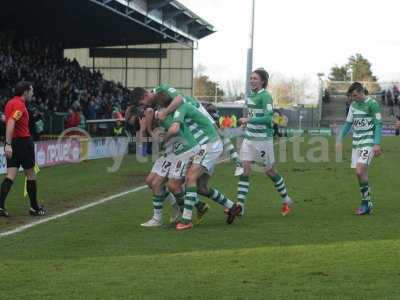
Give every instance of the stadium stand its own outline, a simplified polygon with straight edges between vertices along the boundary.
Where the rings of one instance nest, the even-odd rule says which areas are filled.
[[[51,112],[67,112],[70,107],[82,107],[87,119],[98,118],[111,118],[112,112],[124,110],[129,99],[129,90],[124,88],[121,84],[104,80],[101,74],[80,66],[75,60],[71,61],[62,57],[63,49],[55,45],[41,45],[40,41],[33,39],[20,41],[16,41],[11,37],[2,35],[4,39],[0,39],[0,99],[2,106],[13,94],[13,88],[18,81],[25,80],[33,82],[35,86],[35,96],[30,105],[30,110],[37,110],[43,114]],[[89,101],[94,101],[95,113],[89,113]]]
[[[343,124],[346,118],[346,102],[349,102],[348,98],[346,94],[346,89],[351,83],[328,83],[329,98],[324,99],[322,106],[322,112],[321,127],[327,127]],[[365,83],[367,90],[372,91],[371,94],[381,105],[382,116],[384,127],[394,127],[396,119],[395,116],[400,113],[400,108],[389,105],[387,100],[384,94],[387,90],[392,88],[394,84],[380,83]]]
[[[105,80],[101,72],[79,64],[76,60],[64,58],[64,49],[107,47],[111,46],[142,45],[154,43],[177,43],[182,44],[193,50],[197,40],[214,32],[212,26],[178,2],[169,0],[135,0],[131,1],[119,0],[59,0],[17,1],[2,1],[0,12],[0,106],[12,96],[14,84],[21,80],[33,81],[35,88],[35,96],[29,108],[33,120],[43,117],[47,121],[46,115],[62,112],[66,113],[71,109],[81,111],[87,120],[112,118],[114,114],[124,112],[130,99],[130,91],[122,83],[111,80]],[[58,126],[56,132],[64,127]]]

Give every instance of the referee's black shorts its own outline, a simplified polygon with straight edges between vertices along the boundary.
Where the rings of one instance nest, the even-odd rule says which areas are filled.
[[[32,169],[35,164],[35,158],[34,145],[33,141],[31,137],[27,137],[25,138],[13,138],[11,143],[12,149],[12,156],[9,160],[7,157],[7,168],[20,168],[21,165],[24,170]]]

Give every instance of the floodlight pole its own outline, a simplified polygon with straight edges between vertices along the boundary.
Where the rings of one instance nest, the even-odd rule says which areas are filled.
[[[253,67],[253,56],[254,36],[254,30],[255,10],[255,0],[252,0],[251,22],[250,35],[250,43],[249,48],[247,54],[247,65],[246,78],[245,83],[246,81],[245,92],[245,101],[246,107],[248,102],[248,98],[250,94],[250,77]]]

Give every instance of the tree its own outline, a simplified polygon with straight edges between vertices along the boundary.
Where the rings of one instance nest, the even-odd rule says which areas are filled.
[[[219,87],[217,82],[212,81],[205,73],[206,69],[203,65],[198,65],[194,72],[195,76],[194,77],[194,94],[196,98],[202,101],[212,102],[216,100],[221,102],[224,95],[223,89]]]
[[[278,107],[282,107],[289,106],[295,104],[299,104],[316,99],[316,96],[312,94],[313,90],[314,90],[311,83],[308,79],[304,78],[288,78],[281,74],[273,74],[271,77],[268,88],[271,92],[273,96],[274,100],[274,104]]]
[[[235,80],[233,79],[226,81],[225,85],[226,91],[226,98],[231,101],[240,100],[244,98],[244,83],[242,80],[238,79]]]
[[[203,75],[202,76],[194,78],[194,94],[196,98],[202,101],[207,101],[212,102],[216,100],[219,102],[222,101],[222,97],[224,96],[224,91],[219,87],[217,83],[211,80],[210,80],[209,76]]]
[[[353,81],[375,82],[377,81],[377,79],[373,74],[371,68],[371,63],[365,58],[360,54],[356,54],[349,57],[349,61],[348,65],[349,71],[350,69],[352,73],[352,77]]]
[[[332,81],[353,81],[372,82],[376,82],[377,80],[376,76],[373,75],[371,68],[372,66],[370,62],[360,54],[356,54],[349,57],[347,65],[339,66],[335,65],[331,70],[329,78]]]
[[[349,75],[349,69],[347,65],[338,67],[340,66],[334,65],[336,66],[332,67],[329,78],[329,80],[334,81],[350,81],[351,79]]]

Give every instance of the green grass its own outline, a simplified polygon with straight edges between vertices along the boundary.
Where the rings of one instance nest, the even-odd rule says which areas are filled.
[[[238,220],[231,226],[225,224],[222,209],[213,203],[204,223],[188,232],[178,232],[168,228],[145,229],[138,226],[151,215],[151,193],[145,190],[46,224],[38,226],[16,235],[0,239],[0,299],[228,299],[400,299],[400,224],[398,198],[398,185],[400,140],[396,138],[384,138],[384,157],[374,160],[370,173],[376,210],[373,216],[358,217],[352,213],[359,203],[359,191],[353,172],[349,167],[349,144],[346,145],[345,161],[341,163],[281,163],[277,167],[285,178],[290,192],[296,203],[293,214],[285,219],[279,215],[280,201],[270,181],[260,173],[254,173],[245,218]],[[136,165],[133,157],[127,157],[121,170],[113,174],[105,172],[105,168],[111,164],[109,160],[99,160],[82,164],[44,169],[40,175],[40,194],[47,207],[56,212],[142,184],[144,176],[150,165]],[[22,181],[16,183],[8,203],[9,210],[17,216],[7,223],[0,223],[1,231],[21,223],[33,221],[26,214],[26,204],[19,198]],[[236,185],[232,165],[225,164],[218,167],[211,184],[232,197],[236,196]],[[169,209],[166,204],[166,221]]]

